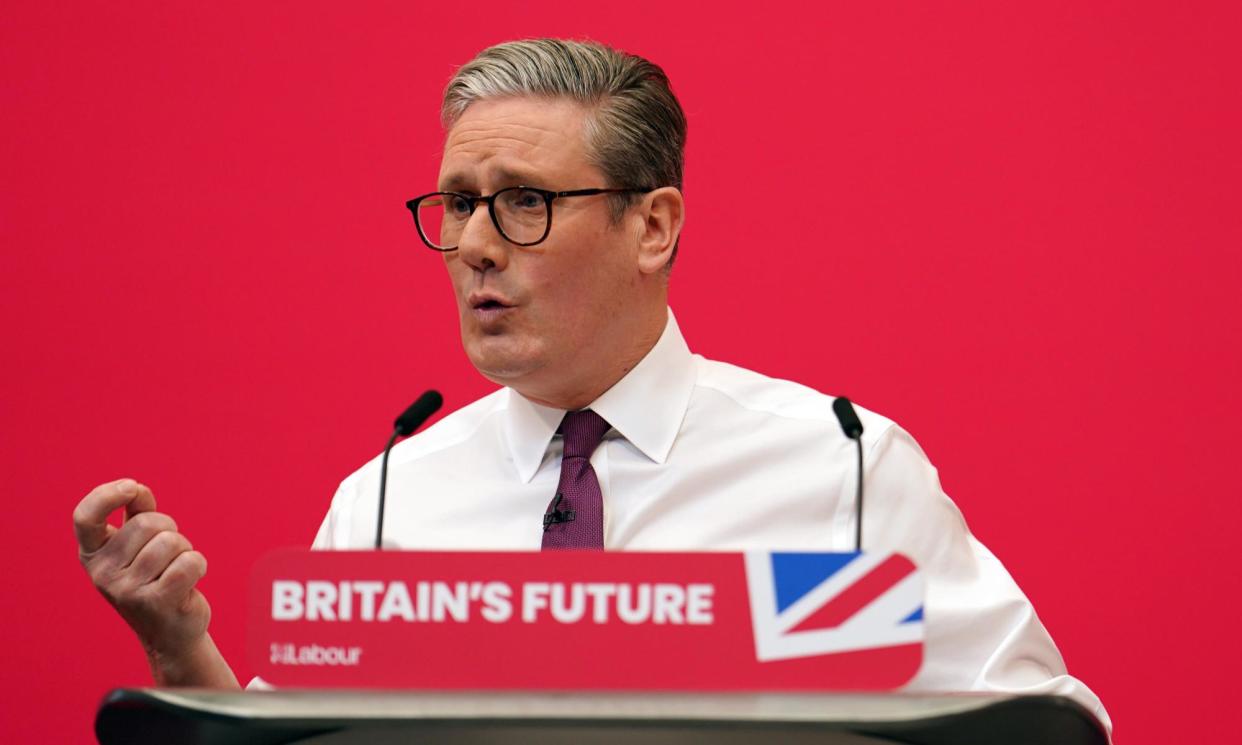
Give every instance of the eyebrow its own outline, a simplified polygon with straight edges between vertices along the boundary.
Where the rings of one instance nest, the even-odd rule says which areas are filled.
[[[518,170],[503,166],[499,166],[488,170],[488,175],[490,179],[502,185],[501,188],[512,186],[541,186],[543,179],[528,171]],[[440,184],[438,189],[444,191],[467,191],[475,185],[475,179],[470,175],[460,172],[454,172],[447,175]]]

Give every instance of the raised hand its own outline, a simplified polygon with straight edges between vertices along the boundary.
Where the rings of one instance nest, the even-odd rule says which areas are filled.
[[[149,488],[131,479],[123,479],[98,486],[83,498],[74,511],[74,526],[79,546],[79,558],[95,586],[137,634],[150,661],[157,684],[237,687],[237,681],[207,633],[211,613],[208,601],[195,586],[207,570],[206,558],[192,547],[170,516],[156,511],[155,498]],[[107,523],[108,515],[123,507],[126,513],[120,529]]]

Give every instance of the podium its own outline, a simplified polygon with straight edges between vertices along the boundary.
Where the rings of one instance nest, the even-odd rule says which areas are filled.
[[[249,692],[179,689],[119,689],[106,696],[95,721],[102,745],[185,743],[192,745],[318,745],[424,743],[455,745],[749,745],[856,745],[890,743],[909,745],[1107,745],[1107,734],[1089,711],[1067,697],[1000,694],[893,694],[917,672],[923,656],[923,584],[915,565],[897,554],[579,552],[568,560],[563,552],[297,552],[272,553],[257,565],[252,585],[250,651],[253,670],[277,690]]]
[[[779,742],[794,745],[857,745],[887,743],[910,745],[1107,745],[1107,736],[1093,716],[1077,703],[1063,697],[984,694],[911,695],[770,693],[571,693],[288,690],[244,693],[186,689],[117,689],[106,696],[96,717],[96,733],[102,745],[184,743],[198,745],[322,745],[414,743],[424,742],[457,745],[525,744],[672,745],[737,745]]]

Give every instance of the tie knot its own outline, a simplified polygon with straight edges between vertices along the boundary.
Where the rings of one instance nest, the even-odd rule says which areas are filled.
[[[564,439],[564,458],[582,457],[588,459],[601,442],[604,435],[610,428],[610,424],[594,411],[588,409],[579,411],[567,412],[559,429]]]

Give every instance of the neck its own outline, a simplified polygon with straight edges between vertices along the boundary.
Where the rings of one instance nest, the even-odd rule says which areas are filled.
[[[653,314],[641,324],[629,337],[632,341],[620,354],[612,356],[601,366],[577,377],[555,380],[549,385],[540,385],[534,382],[509,385],[528,400],[544,406],[566,410],[579,410],[587,407],[633,370],[658,342],[667,322],[666,305],[660,305],[658,317]]]

